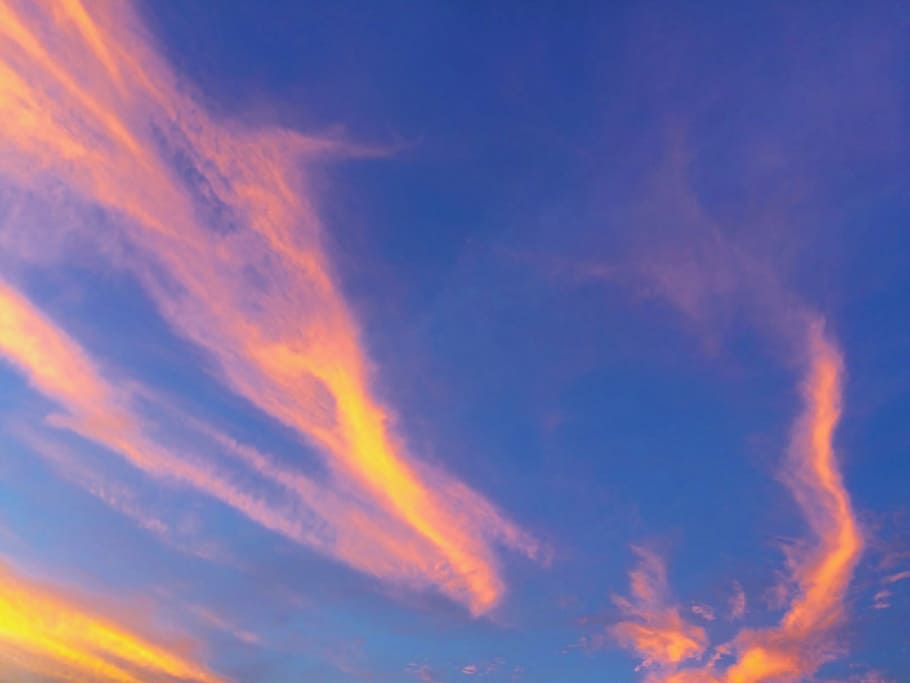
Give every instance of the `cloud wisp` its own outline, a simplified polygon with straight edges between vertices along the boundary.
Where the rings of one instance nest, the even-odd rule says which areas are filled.
[[[0,565],[0,659],[7,674],[17,671],[24,675],[61,680],[89,680],[101,683],[139,683],[143,681],[178,681],[200,683],[220,683],[224,680],[185,654],[162,646],[114,621],[87,610],[78,603],[44,587],[27,580]]]
[[[17,363],[28,366],[35,387],[83,411],[78,431],[122,454],[141,467],[220,490],[217,496],[258,522],[374,575],[435,588],[479,614],[493,608],[505,591],[494,546],[505,545],[533,557],[539,552],[536,542],[466,486],[411,456],[387,406],[377,397],[375,375],[355,316],[330,266],[314,194],[307,188],[306,160],[362,152],[338,138],[315,138],[280,129],[257,130],[214,120],[163,61],[126,3],[101,2],[86,6],[75,0],[23,3],[0,1],[0,114],[6,122],[0,140],[0,172],[17,208],[3,226],[4,259],[21,270],[50,258],[39,245],[77,236],[115,267],[136,277],[174,331],[207,352],[224,384],[274,420],[292,429],[324,459],[328,481],[311,487],[282,480],[316,509],[330,497],[336,516],[329,522],[342,542],[328,541],[275,513],[260,500],[243,499],[241,492],[198,472],[147,441],[139,448],[123,431],[136,428],[120,399],[91,375],[43,377],[21,348]],[[37,206],[56,205],[70,220],[36,229],[32,217]],[[91,404],[116,408],[102,416]],[[83,389],[99,392],[96,400],[86,400]]]

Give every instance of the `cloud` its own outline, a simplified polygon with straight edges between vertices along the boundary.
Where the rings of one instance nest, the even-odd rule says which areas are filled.
[[[74,601],[24,578],[0,566],[0,659],[6,672],[16,671],[57,680],[89,680],[101,683],[139,683],[143,681],[180,681],[202,683],[220,683],[224,680],[187,656],[161,646],[112,620],[86,610]]]
[[[647,200],[628,214],[641,222],[642,241],[637,252],[622,269],[610,267],[594,271],[591,277],[627,283],[646,295],[667,303],[716,350],[734,323],[750,327],[778,349],[802,377],[799,386],[803,410],[793,423],[787,450],[779,475],[799,506],[810,533],[803,543],[787,551],[787,569],[792,592],[786,596],[783,616],[774,627],[744,628],[728,642],[719,643],[701,666],[686,661],[707,653],[707,640],[696,641],[677,651],[675,657],[655,646],[655,657],[636,645],[635,631],[615,633],[619,643],[661,666],[646,673],[647,683],[731,683],[792,682],[810,676],[825,662],[835,658],[834,635],[845,619],[845,595],[865,542],[843,479],[832,440],[841,412],[844,359],[822,315],[802,301],[784,282],[773,245],[762,244],[761,224],[726,229],[709,215],[689,181],[692,160],[684,132],[676,129],[671,136],[667,158],[647,184]],[[745,616],[745,597],[739,586],[730,612],[736,620]]]
[[[192,446],[183,445],[179,458],[150,438],[148,425],[136,414],[133,397],[114,388],[83,349],[14,290],[0,281],[0,354],[17,366],[41,393],[57,402],[66,411],[47,418],[51,425],[70,430],[118,454],[135,467],[162,482],[187,487],[233,509],[251,521],[275,533],[345,561],[360,570],[381,577],[423,585],[433,578],[441,583],[450,579],[430,545],[405,524],[364,502],[323,487],[292,468],[278,465],[273,459],[194,420],[187,423],[211,442],[222,456],[220,465],[201,456]],[[67,473],[91,493],[171,544],[176,542],[161,521],[150,517],[136,506],[124,489],[104,480],[102,476],[67,461],[65,454],[45,440],[31,436],[25,441]],[[279,493],[249,482],[224,466],[224,461],[239,462],[267,484],[278,485]],[[473,512],[484,515],[482,505]]]
[[[910,570],[905,570],[886,576],[882,581],[887,584],[893,584],[902,581],[906,580],[910,580]]]
[[[406,673],[415,678],[423,683],[444,683],[441,679],[437,678],[437,674],[432,667],[427,664],[423,664],[415,662],[410,662],[406,668]]]
[[[887,575],[881,579],[880,583],[882,587],[873,595],[873,608],[879,610],[891,608],[891,599],[895,593],[891,587],[898,582],[910,579],[910,571],[905,570]]]
[[[206,491],[262,525],[371,573],[420,586],[431,585],[479,615],[493,607],[505,592],[494,546],[503,545],[533,557],[540,553],[536,541],[504,517],[492,504],[447,474],[414,458],[394,426],[394,413],[376,397],[376,372],[363,345],[361,330],[331,268],[325,245],[327,237],[317,214],[318,199],[308,188],[306,163],[315,159],[372,153],[336,137],[312,137],[281,129],[251,130],[210,117],[163,61],[125,3],[94,3],[88,8],[77,0],[31,3],[0,2],[0,113],[5,123],[0,142],[0,177],[5,178],[15,207],[3,228],[4,263],[14,270],[36,267],[49,258],[40,245],[74,243],[95,248],[93,256],[135,276],[176,333],[206,351],[224,384],[270,417],[295,431],[324,458],[330,483],[320,485],[345,513],[337,523],[349,547],[342,548],[228,481],[177,460],[147,440],[135,443],[136,428],[118,393],[91,373],[82,356],[65,357],[72,348],[48,347],[43,350],[87,375],[45,376],[21,344],[14,359],[29,375],[36,388],[78,410],[78,424],[66,425],[116,451],[146,471],[180,479]],[[41,222],[35,218],[50,205],[68,220]]]
[[[817,322],[808,329],[809,366],[803,386],[804,411],[794,425],[786,466],[783,474],[812,529],[814,540],[792,559],[792,573],[798,591],[776,627],[741,632],[734,642],[738,660],[726,670],[724,680],[733,683],[755,683],[774,680],[795,680],[813,674],[821,664],[835,656],[829,639],[834,629],[843,623],[845,595],[863,547],[863,538],[838,466],[832,442],[840,411],[843,360],[838,350],[829,339],[821,322]]]
[[[735,621],[744,618],[747,607],[747,600],[746,595],[742,586],[738,581],[733,581],[733,592],[729,602],[729,610],[730,618]]]
[[[707,621],[712,621],[716,618],[714,610],[711,606],[699,603],[695,603],[690,606],[690,611],[694,614]]]
[[[248,630],[238,626],[211,609],[201,605],[192,605],[188,609],[204,626],[224,632],[239,641],[251,645],[259,644],[261,641],[258,635]]]
[[[663,665],[665,669],[648,675],[648,683],[761,683],[767,681],[796,681],[811,675],[824,663],[837,655],[830,640],[835,629],[843,623],[845,595],[865,542],[841,475],[833,445],[833,436],[841,412],[841,390],[844,368],[842,355],[829,336],[822,319],[788,307],[786,321],[804,321],[805,373],[801,388],[803,410],[794,423],[781,477],[792,493],[812,531],[812,539],[789,553],[788,561],[795,592],[777,626],[742,630],[729,643],[721,644],[703,667],[682,667],[677,665],[704,652],[706,641],[683,641],[678,650],[663,649],[665,643],[677,643],[676,639],[660,639],[665,630],[675,635],[678,627],[672,612],[668,621],[672,628],[648,628],[647,616],[656,610],[641,608],[645,625],[637,627],[618,622],[614,635],[621,646],[631,647],[646,658],[644,663]],[[646,558],[651,569],[643,574],[658,578],[638,581],[644,588],[633,589],[633,595],[649,596],[649,586],[665,587],[661,564],[656,558]],[[663,604],[653,599],[638,600],[646,605]],[[732,663],[718,665],[721,658],[733,659]]]
[[[671,603],[665,567],[661,558],[651,551],[640,547],[632,548],[639,557],[639,566],[629,573],[631,597],[614,596],[613,601],[626,618],[610,627],[610,634],[620,645],[634,652],[642,658],[641,668],[656,667],[660,668],[678,664],[684,661],[701,657],[707,645],[707,635],[704,629],[684,620],[677,605]]]
[[[83,349],[6,284],[0,283],[0,353],[21,370],[36,389],[59,404],[67,412],[50,416],[49,421],[55,426],[68,429],[117,453],[139,469],[151,475],[187,484],[236,509],[252,520],[270,529],[302,542],[310,541],[310,535],[293,517],[283,514],[273,505],[240,488],[219,471],[188,458],[177,458],[148,438],[140,421],[132,412],[128,396],[106,381]]]
[[[881,589],[874,594],[873,599],[873,609],[887,609],[891,607],[890,599],[893,595],[893,592],[887,589]]]

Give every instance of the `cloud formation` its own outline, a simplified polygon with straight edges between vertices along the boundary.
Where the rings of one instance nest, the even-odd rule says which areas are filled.
[[[166,648],[111,620],[87,610],[75,602],[23,578],[0,565],[0,663],[5,673],[18,672],[23,675],[71,681],[91,681],[101,683],[135,683],[161,681],[179,681],[201,683],[224,683],[222,679],[185,654]]]
[[[745,616],[747,608],[747,598],[744,590],[742,586],[739,582],[733,582],[733,593],[729,601],[729,616],[731,620],[737,620],[741,619]]]
[[[670,603],[669,587],[664,562],[654,552],[640,547],[632,548],[639,557],[639,566],[629,573],[631,594],[629,598],[614,596],[613,600],[626,619],[610,627],[611,634],[619,644],[637,653],[642,659],[641,667],[676,665],[687,660],[700,657],[704,652],[707,645],[707,634],[703,628],[685,621],[678,605]]]
[[[810,676],[837,654],[831,639],[837,627],[843,624],[845,594],[863,547],[863,538],[837,463],[831,440],[840,415],[843,363],[840,353],[828,337],[820,320],[808,328],[809,365],[802,387],[804,409],[794,425],[783,475],[802,511],[813,534],[812,540],[789,554],[790,572],[796,590],[784,614],[775,627],[754,629],[744,628],[729,642],[719,645],[705,664],[699,667],[680,666],[685,660],[701,658],[707,651],[705,634],[681,620],[678,609],[666,607],[666,580],[660,560],[644,554],[642,568],[632,573],[632,599],[619,602],[624,612],[635,618],[617,623],[612,630],[617,642],[641,655],[650,683],[750,683],[798,681]]]
[[[236,509],[259,524],[377,576],[435,588],[479,614],[491,609],[505,592],[494,545],[501,544],[534,557],[538,544],[470,488],[411,456],[389,410],[375,395],[375,377],[357,321],[330,266],[315,198],[307,188],[305,160],[359,152],[340,139],[309,137],[286,129],[253,130],[213,119],[164,63],[126,3],[66,0],[26,3],[5,0],[0,3],[0,115],[6,123],[0,139],[0,172],[16,208],[4,221],[2,239],[5,265],[22,271],[52,257],[40,244],[66,244],[73,237],[140,282],[174,332],[206,351],[225,385],[270,417],[295,431],[325,461],[328,481],[315,483],[272,469],[249,448],[228,448],[260,474],[304,501],[319,522],[306,521],[284,511],[209,468],[170,455],[144,433],[134,406],[99,375],[88,355],[8,288],[2,289],[8,322],[21,337],[5,343],[5,353],[25,372],[36,389],[65,406],[68,414],[56,421],[109,448],[152,475],[181,480]],[[38,208],[51,205],[68,217],[57,224],[35,226]],[[327,536],[315,530],[326,524],[333,531]]]
[[[807,678],[838,653],[833,638],[844,621],[846,592],[865,543],[833,446],[833,435],[840,417],[844,360],[823,316],[802,301],[785,282],[772,245],[765,244],[761,225],[722,226],[708,213],[691,182],[693,160],[683,129],[675,129],[669,140],[668,153],[647,185],[647,200],[630,213],[642,222],[645,237],[636,254],[621,268],[597,268],[588,277],[623,281],[673,306],[714,351],[737,324],[759,331],[802,376],[799,385],[803,409],[792,425],[787,451],[778,475],[798,504],[811,536],[785,551],[790,582],[784,586],[784,613],[775,627],[742,628],[736,636],[720,645],[684,648],[685,657],[654,656],[642,646],[648,641],[617,637],[618,643],[644,658],[647,683],[760,683],[766,681],[787,683]],[[639,602],[644,613],[613,626],[620,633],[652,618],[660,619],[667,603]],[[738,621],[746,616],[746,599],[738,583],[730,607],[731,618]],[[673,633],[685,632],[687,624],[674,624]]]

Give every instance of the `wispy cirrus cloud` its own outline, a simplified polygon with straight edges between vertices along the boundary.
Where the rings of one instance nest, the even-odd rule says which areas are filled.
[[[621,621],[611,628],[618,643],[640,654],[650,683],[753,683],[802,680],[816,672],[821,665],[837,656],[831,638],[844,621],[846,592],[865,542],[839,468],[833,445],[833,435],[840,415],[843,360],[837,347],[830,341],[821,320],[807,327],[808,366],[802,386],[803,411],[794,424],[788,452],[781,476],[793,494],[812,532],[812,538],[788,553],[789,570],[795,589],[782,617],[774,627],[744,628],[730,641],[719,645],[702,666],[684,666],[685,660],[701,658],[708,650],[704,631],[692,632],[692,626],[681,620],[678,609],[667,607],[665,594],[666,580],[659,559],[645,556],[644,568],[632,573],[632,619]]]
[[[622,268],[593,268],[586,277],[629,283],[649,296],[669,303],[716,350],[734,323],[751,327],[776,346],[802,376],[799,385],[802,410],[793,423],[786,455],[779,470],[779,478],[789,488],[808,527],[809,537],[786,551],[788,584],[781,617],[774,627],[743,628],[731,639],[710,648],[706,639],[672,652],[649,651],[646,630],[639,641],[626,635],[652,620],[662,624],[667,602],[638,601],[642,612],[613,626],[617,642],[642,656],[648,683],[737,683],[786,682],[806,679],[839,653],[833,640],[846,618],[846,592],[864,546],[864,538],[834,450],[834,434],[841,412],[844,359],[823,315],[804,303],[785,282],[760,234],[737,238],[710,216],[694,190],[689,175],[692,159],[684,132],[676,129],[671,137],[667,158],[647,184],[648,200],[642,202],[639,215],[649,239]],[[745,595],[739,587],[731,605],[734,620],[745,616]],[[685,632],[689,624],[672,622],[671,633]],[[633,601],[638,592],[633,581]]]
[[[610,628],[611,635],[620,645],[637,653],[642,659],[641,668],[674,666],[691,659],[701,657],[707,646],[707,635],[703,627],[687,622],[682,616],[680,607],[671,601],[665,566],[661,558],[652,551],[636,546],[634,550],[639,559],[639,566],[629,573],[631,597],[614,596],[613,600],[625,618]]]
[[[729,608],[729,616],[731,620],[737,620],[741,619],[745,616],[747,608],[747,598],[744,590],[742,586],[738,581],[734,581],[733,586],[733,593],[729,600],[728,606]]]
[[[888,574],[880,580],[880,587],[873,597],[873,608],[878,609],[887,609],[891,607],[891,599],[894,594],[893,585],[901,581],[910,580],[910,570],[905,570],[896,573]]]
[[[135,630],[85,608],[78,602],[64,596],[60,593],[23,578],[7,568],[0,566],[0,660],[5,674],[66,680],[89,680],[101,683],[139,683],[143,681],[179,681],[199,683],[220,683],[224,680],[183,652],[160,645]]]
[[[235,483],[226,473],[199,461],[173,455],[149,438],[141,419],[134,413],[129,396],[118,390],[102,376],[101,372],[80,346],[13,289],[0,281],[0,353],[21,370],[35,388],[62,407],[64,412],[51,415],[47,420],[54,426],[70,430],[118,454],[140,470],[152,476],[190,486],[231,507],[262,526],[302,543],[313,544],[318,543],[318,535],[290,512]],[[101,496],[117,507],[124,508],[121,498],[101,492]],[[99,488],[93,479],[84,483],[90,490]],[[141,525],[161,528],[152,521],[143,520]],[[46,451],[45,444],[38,445]]]
[[[41,433],[36,428],[19,428],[12,430],[18,441],[50,464],[57,476],[80,488],[155,538],[165,546],[186,555],[224,564],[236,564],[236,560],[230,557],[221,544],[212,539],[201,537],[194,525],[186,523],[186,516],[178,517],[173,512],[151,504],[132,486],[114,476],[110,476],[97,460],[88,460],[83,453],[76,453],[49,433]]]
[[[910,580],[910,570],[905,570],[886,576],[882,581],[887,584],[893,584],[899,582],[899,581]]]
[[[318,198],[308,189],[304,161],[318,157],[368,153],[336,138],[309,137],[289,130],[254,130],[212,119],[162,60],[127,4],[50,0],[40,3],[0,2],[0,113],[6,123],[0,142],[0,170],[17,208],[3,227],[4,263],[20,271],[48,258],[37,245],[77,235],[81,243],[93,245],[114,267],[134,274],[175,332],[207,352],[224,384],[270,417],[295,431],[324,458],[330,483],[308,483],[271,470],[249,450],[232,449],[274,483],[276,478],[316,509],[330,505],[336,514],[329,521],[340,541],[328,541],[311,527],[214,473],[176,459],[146,437],[121,396],[89,369],[91,364],[46,323],[37,324],[58,375],[50,375],[22,344],[10,353],[38,389],[67,405],[71,414],[59,422],[109,447],[149,473],[186,480],[263,525],[372,574],[418,586],[433,586],[479,615],[493,607],[505,591],[494,546],[504,545],[535,557],[538,544],[470,488],[411,456],[388,408],[376,397],[374,372],[356,319],[329,264],[324,228],[317,215]],[[69,220],[37,229],[29,216],[48,203],[66,209]],[[98,206],[105,212],[104,229],[97,227]]]
[[[407,528],[361,501],[322,489],[318,483],[290,467],[279,465],[267,456],[193,420],[189,424],[212,442],[221,456],[221,465],[185,447],[178,458],[155,441],[147,424],[138,414],[133,397],[110,383],[83,349],[17,292],[0,281],[0,353],[20,369],[34,387],[64,410],[46,418],[51,426],[72,431],[123,457],[127,462],[161,482],[187,487],[235,510],[254,523],[291,540],[336,557],[377,576],[413,583],[435,569],[426,563],[432,555]],[[127,491],[95,472],[88,471],[48,440],[28,433],[23,441],[98,498],[169,544],[176,542],[166,524],[137,507]],[[265,483],[275,485],[285,496],[274,494],[223,465],[237,462]]]

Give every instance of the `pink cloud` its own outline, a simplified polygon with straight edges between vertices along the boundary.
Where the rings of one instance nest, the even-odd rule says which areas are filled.
[[[738,581],[733,581],[733,593],[729,601],[729,612],[731,620],[737,620],[742,619],[745,615],[747,607],[747,598],[742,586]]]
[[[65,417],[56,422],[106,446],[145,470],[193,483],[263,526],[370,573],[421,588],[431,586],[479,614],[494,608],[506,590],[496,551],[503,545],[535,558],[541,551],[536,541],[469,487],[415,457],[396,428],[394,412],[378,398],[377,377],[354,312],[345,298],[324,247],[325,231],[316,210],[319,200],[307,183],[307,161],[354,154],[375,154],[336,138],[307,136],[285,129],[252,130],[210,117],[161,58],[127,3],[84,5],[72,0],[25,6],[4,2],[0,56],[0,115],[6,123],[0,142],[0,175],[16,191],[16,210],[4,228],[4,262],[17,270],[47,263],[39,244],[76,242],[94,247],[97,257],[136,277],[175,332],[207,353],[225,386],[298,435],[319,452],[329,472],[328,481],[313,485],[279,476],[313,507],[331,506],[346,545],[332,548],[316,530],[210,472],[178,461],[139,434],[119,392],[93,374],[82,350],[52,346],[64,337],[46,333],[45,353],[88,375],[48,376],[20,344],[15,359],[38,389],[83,412],[96,404],[105,410]],[[36,203],[59,205],[73,220],[35,230],[29,220]],[[111,223],[100,231],[88,206],[103,208]],[[194,170],[189,174],[174,166],[177,158]]]
[[[614,596],[613,600],[624,616],[624,620],[618,622],[610,628],[610,634],[622,646],[636,653],[642,659],[641,668],[656,667],[660,669],[674,667],[684,661],[701,657],[707,645],[707,635],[703,628],[685,621],[681,615],[679,607],[671,602],[665,567],[661,559],[651,551],[643,548],[633,548],[639,559],[639,566],[630,572],[631,594],[629,598]]]

